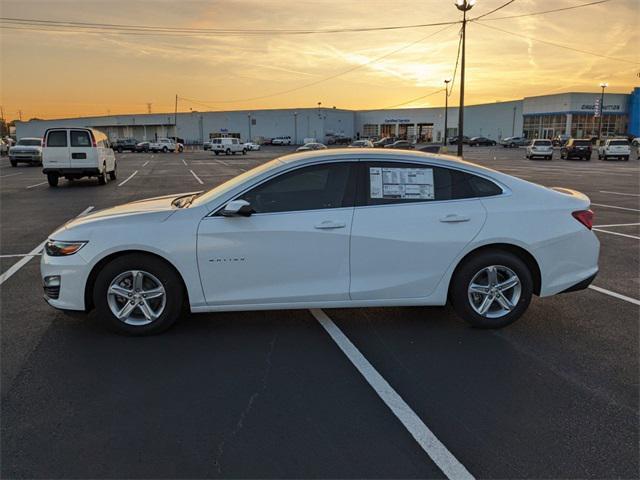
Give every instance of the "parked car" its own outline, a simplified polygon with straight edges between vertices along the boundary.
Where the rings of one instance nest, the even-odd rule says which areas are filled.
[[[212,144],[211,140],[209,141],[207,141],[203,142],[203,150],[206,151],[211,150],[212,148]]]
[[[458,142],[459,136],[453,136],[448,139],[448,143],[452,145],[457,144],[458,144]],[[462,140],[463,144],[469,144],[470,138],[466,136],[463,135]]]
[[[175,143],[173,139],[169,138],[160,138],[155,141],[149,142],[149,150],[153,152],[161,152],[165,153],[170,152],[175,152],[177,148],[180,152],[179,146]]]
[[[501,328],[517,320],[526,311],[534,294],[543,297],[587,288],[598,271],[599,241],[592,231],[593,218],[588,197],[574,190],[548,188],[481,166],[417,152],[369,152],[366,159],[347,149],[293,154],[273,160],[208,191],[158,197],[104,209],[70,221],[49,235],[41,259],[41,277],[47,303],[61,310],[96,311],[94,317],[124,335],[151,335],[169,328],[188,308],[193,312],[346,307],[452,305],[457,313],[471,325],[482,328]]]
[[[301,146],[296,149],[296,151],[300,152],[305,151],[316,150],[327,149],[327,148],[324,144],[315,142],[313,143],[308,143]]]
[[[51,187],[56,187],[60,177],[65,177],[68,181],[85,177],[97,177],[99,185],[105,185],[109,179],[113,180],[117,179],[117,164],[114,152],[110,147],[106,134],[90,128],[62,127],[47,129],[44,136],[44,146],[42,152],[43,172],[47,177],[48,182]]]
[[[393,149],[414,149],[414,145],[410,142],[406,140],[398,140],[394,142],[386,145],[385,144],[384,148]]]
[[[303,145],[309,143],[318,143],[316,138],[310,137],[305,137],[303,140]]]
[[[16,167],[18,163],[28,163],[34,165],[42,165],[42,138],[33,138],[23,137],[14,146],[10,147],[8,152],[11,166]]]
[[[226,155],[234,155],[237,153],[241,153],[245,155],[247,150],[243,143],[242,144],[238,138],[226,137],[222,138],[216,138],[212,140],[212,147],[211,149],[216,156],[223,152]]]
[[[136,143],[135,152],[143,152],[145,153],[150,151],[150,142],[146,141]]]
[[[504,148],[516,148],[521,146],[525,146],[529,144],[529,140],[525,137],[515,136],[507,137],[501,140],[500,143]]]
[[[472,137],[469,141],[469,146],[494,146],[498,143],[494,140],[490,139],[486,137]]]
[[[564,146],[571,137],[570,135],[562,134],[553,138],[552,142],[553,146],[557,147],[561,147]]]
[[[349,137],[339,134],[336,134],[332,135],[327,135],[326,139],[326,143],[329,145],[334,145],[332,144],[341,145],[346,145],[350,144],[352,140],[351,137]]]
[[[136,151],[136,147],[139,142],[133,138],[126,138],[122,139],[117,139],[111,143],[112,149],[120,153],[124,151],[129,151],[133,152]]]
[[[561,148],[560,157],[562,159],[568,159],[575,158],[582,159],[587,161],[591,160],[592,150],[592,145],[590,139],[576,139],[572,138]]]
[[[635,137],[631,142],[633,146],[637,147],[640,146],[640,137]]]
[[[350,148],[374,148],[374,146],[372,142],[368,140],[357,140],[352,143],[347,147]]]
[[[598,158],[601,160],[607,160],[611,158],[615,158],[627,161],[629,160],[631,154],[631,150],[629,142],[626,138],[616,138],[612,139],[607,139],[598,149]]]
[[[292,143],[292,138],[289,136],[279,136],[272,139],[271,142],[272,145],[291,145]]]
[[[527,146],[526,153],[526,158],[531,160],[535,158],[542,158],[548,160],[552,160],[553,154],[553,148],[552,141],[547,139],[534,139],[531,144]]]
[[[394,142],[398,140],[394,137],[385,137],[373,142],[374,148],[383,148],[387,145],[394,143]]]
[[[245,141],[244,146],[247,151],[256,151],[260,150],[260,145],[256,143],[252,142],[246,142]]]

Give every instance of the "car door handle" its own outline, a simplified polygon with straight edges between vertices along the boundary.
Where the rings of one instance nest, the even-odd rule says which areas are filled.
[[[453,223],[466,222],[470,220],[470,217],[456,214],[449,214],[445,216],[440,218],[440,222],[447,223]]]
[[[343,228],[347,225],[346,224],[342,222],[336,222],[328,220],[315,225],[314,228],[319,229],[332,229]]]

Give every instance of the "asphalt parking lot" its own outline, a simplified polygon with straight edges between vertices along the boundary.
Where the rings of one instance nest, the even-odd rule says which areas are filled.
[[[242,312],[189,315],[162,336],[129,339],[105,332],[91,317],[69,317],[42,302],[37,248],[57,226],[82,212],[153,196],[209,188],[293,148],[270,147],[244,155],[217,157],[202,151],[173,154],[118,154],[118,179],[100,187],[95,180],[61,181],[60,188],[50,188],[38,167],[11,168],[5,156],[0,161],[1,380],[2,393],[1,474],[3,478],[185,478],[222,477],[445,478],[437,451],[433,460],[410,433],[422,422],[464,470],[449,470],[479,478],[639,478],[639,461],[640,165],[636,151],[629,162],[571,161],[528,161],[523,150],[497,147],[466,148],[465,159],[547,186],[579,189],[592,199],[597,234],[601,243],[600,272],[591,289],[544,299],[535,298],[523,319],[500,331],[477,331],[456,317],[450,307],[379,308],[323,311],[379,376],[373,388],[341,346],[319,323],[319,312],[297,311]],[[413,415],[408,424],[400,421],[374,387],[388,390],[380,379],[394,390]]]

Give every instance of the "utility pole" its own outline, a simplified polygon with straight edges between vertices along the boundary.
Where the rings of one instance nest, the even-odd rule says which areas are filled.
[[[447,141],[448,118],[448,100],[449,92],[448,85],[451,81],[451,79],[446,79],[444,80],[445,86],[445,114],[444,123],[443,144],[446,149]]]
[[[19,116],[19,120],[22,121],[22,110],[19,110],[18,112]]]
[[[605,89],[608,85],[608,83],[604,82],[600,84],[601,89],[600,108],[599,117],[598,140],[598,145],[600,145],[601,138],[602,132],[602,125],[604,110],[604,93]]]
[[[152,113],[152,103],[148,102],[150,103],[145,104],[147,105],[147,113],[150,114]]]
[[[466,14],[475,4],[476,0],[456,0],[456,7],[463,12],[462,31],[461,66],[460,96],[458,126],[458,142],[457,155],[461,158],[463,156],[464,112],[464,97],[465,75],[465,58],[466,36],[466,22],[467,24]]]
[[[175,98],[174,121],[174,140],[175,148],[174,152],[178,154],[178,150],[177,143],[178,145],[177,138],[177,116],[178,100],[178,96],[176,93]]]

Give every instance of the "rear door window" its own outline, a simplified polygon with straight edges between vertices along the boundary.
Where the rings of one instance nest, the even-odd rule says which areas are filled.
[[[72,147],[91,147],[92,145],[90,135],[88,131],[80,130],[71,130],[70,135],[70,142]]]
[[[573,144],[576,146],[582,146],[582,147],[586,146],[590,146],[591,142],[588,140],[575,140]]]
[[[47,141],[47,147],[67,147],[67,130],[56,130],[48,132]]]
[[[609,142],[609,144],[615,146],[627,146],[629,145],[628,141],[624,140],[614,140]]]

